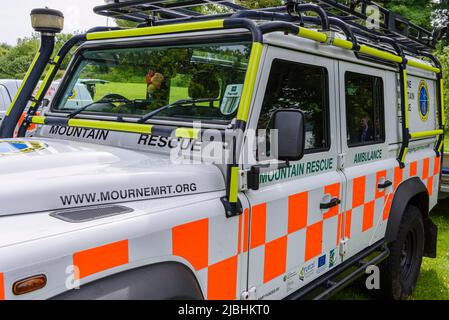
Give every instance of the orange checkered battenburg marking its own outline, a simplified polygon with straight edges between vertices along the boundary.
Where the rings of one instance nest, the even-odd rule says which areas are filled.
[[[323,221],[314,224],[306,228],[306,242],[305,257],[304,261],[308,261],[313,258],[321,254],[322,248],[322,239],[323,225]]]
[[[116,267],[123,265],[128,263],[128,240],[125,240],[78,252],[73,255],[73,264],[79,268],[79,278],[81,279],[90,275]]]
[[[429,166],[430,160],[431,159],[427,158],[425,160],[424,158],[423,165],[423,173],[422,178],[423,180],[428,178],[429,176]]]
[[[287,236],[285,236],[270,242],[266,244],[265,248],[264,271],[264,283],[265,283],[281,275],[286,272],[287,248]]]
[[[438,175],[440,173],[441,157],[435,157],[434,164],[434,175]]]
[[[401,167],[397,167],[395,168],[394,179],[394,190],[396,190],[399,185],[402,181],[403,177],[403,169],[399,168]]]
[[[173,255],[182,257],[191,263],[196,270],[202,269],[208,266],[208,219],[201,220],[174,227],[172,230],[172,243]]]
[[[356,177],[353,181],[353,203],[352,208],[355,208],[359,206],[364,204],[365,200],[365,189],[366,179],[365,175],[357,178]]]
[[[236,298],[237,282],[237,266],[238,260],[237,255],[209,267],[208,270],[208,280],[207,295],[207,299],[214,300],[230,300]]]
[[[326,186],[325,189],[325,194],[331,194],[329,195],[333,198],[340,198],[340,183],[336,183],[336,184]],[[323,217],[324,219],[328,219],[338,214],[339,210],[339,206],[336,206],[332,208],[327,212],[325,213]]]
[[[308,199],[308,193],[306,192],[293,195],[288,198],[288,233],[292,233],[302,229],[307,226]]]
[[[375,198],[377,199],[385,195],[385,189],[381,189],[377,188],[377,186],[381,183],[382,179],[385,180],[386,180],[387,176],[387,172],[388,171],[384,170],[376,173],[376,188]]]
[[[252,208],[251,228],[250,241],[250,248],[252,249],[264,244],[265,243],[266,229],[266,205],[264,202],[263,204],[257,205]]]
[[[410,163],[410,177],[416,176],[417,174],[417,161],[413,161],[415,162]]]
[[[0,300],[4,300],[5,299],[4,290],[4,278],[3,273],[0,273]]]

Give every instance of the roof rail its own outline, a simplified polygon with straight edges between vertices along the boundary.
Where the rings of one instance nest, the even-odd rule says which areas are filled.
[[[326,31],[333,26],[340,30],[345,29],[346,36],[348,36],[348,30],[363,42],[362,40],[378,42],[379,38],[390,38],[406,51],[413,54],[420,52],[428,52],[434,49],[437,39],[433,33],[407,20],[398,14],[387,9],[370,0],[351,0],[349,5],[343,4],[334,0],[311,0],[307,2],[298,0],[284,0],[285,6],[266,8],[254,10],[237,4],[232,0],[105,0],[105,5],[94,7],[94,12],[105,16],[137,22],[144,26],[161,25],[192,21],[201,21],[214,19],[244,16],[256,20],[284,21],[301,25],[310,24],[320,25],[322,30]],[[314,15],[308,13],[313,11]]]

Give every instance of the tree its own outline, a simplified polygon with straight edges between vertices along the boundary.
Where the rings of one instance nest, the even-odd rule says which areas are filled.
[[[39,48],[40,44],[40,39],[38,34],[32,35],[34,36],[18,39],[16,46],[12,47],[4,44],[0,45],[0,78],[23,79]],[[55,48],[54,52],[57,53],[67,40],[68,40],[73,36],[70,34],[61,34],[56,37]],[[65,70],[71,58],[71,52],[62,63],[61,69]]]
[[[282,0],[238,0],[237,3],[248,8],[254,9],[261,8],[272,7],[284,5]]]

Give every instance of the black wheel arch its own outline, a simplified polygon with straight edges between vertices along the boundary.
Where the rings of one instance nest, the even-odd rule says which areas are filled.
[[[416,207],[420,210],[423,219],[425,230],[425,245],[424,256],[429,257],[436,257],[437,226],[432,222],[429,216],[429,194],[427,188],[419,177],[413,177],[400,184],[394,195],[390,211],[385,237],[385,239],[389,244],[396,239],[402,219],[408,205],[412,205]]]
[[[196,278],[192,271],[186,265],[176,262],[162,262],[124,271],[116,274],[105,277],[83,285],[78,289],[71,290],[58,295],[52,298],[52,300],[203,300],[203,294]]]

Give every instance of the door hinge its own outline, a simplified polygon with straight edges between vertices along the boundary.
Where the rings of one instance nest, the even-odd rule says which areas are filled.
[[[241,295],[241,300],[257,300],[257,288],[255,287],[253,287],[248,290],[249,291],[244,291]]]

